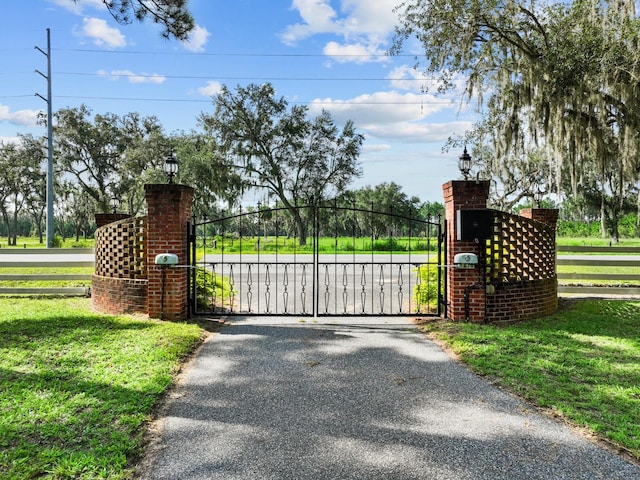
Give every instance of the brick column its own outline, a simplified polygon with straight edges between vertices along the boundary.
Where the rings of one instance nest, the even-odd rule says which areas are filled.
[[[156,254],[171,253],[178,255],[179,265],[186,266],[188,261],[188,251],[187,228],[191,213],[191,209],[194,192],[191,187],[171,184],[145,184],[145,193],[148,210],[147,231],[148,293],[147,312],[150,317],[177,320],[188,318],[188,268],[155,266]]]
[[[557,225],[559,210],[557,209],[526,208],[519,211],[520,216],[534,220],[544,223],[548,225],[555,231]]]
[[[469,298],[469,321],[483,322],[485,318],[486,293],[480,268],[462,269],[452,267],[455,255],[464,252],[475,253],[479,258],[483,258],[480,245],[472,241],[457,241],[456,211],[463,209],[487,209],[490,181],[451,181],[443,185],[443,191],[447,224],[446,240],[447,244],[446,272],[447,278],[447,317],[453,321],[466,320],[465,303],[465,289]]]

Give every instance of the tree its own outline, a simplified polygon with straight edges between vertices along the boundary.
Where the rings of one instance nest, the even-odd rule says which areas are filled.
[[[389,219],[379,215],[369,215],[364,212],[360,219],[362,225],[367,225],[367,229],[371,231],[375,239],[389,232],[391,228],[410,231],[415,225],[408,219],[419,219],[419,206],[420,200],[416,197],[409,198],[395,182],[384,182],[373,187],[367,186],[355,191],[356,205],[364,211],[373,210],[385,214],[393,215],[397,217],[394,225],[390,224]]]
[[[634,2],[630,0],[582,0],[553,3],[542,1],[521,2],[514,0],[408,0],[399,7],[401,19],[393,51],[398,52],[406,38],[417,37],[424,50],[425,69],[441,76],[440,89],[445,90],[453,86],[453,77],[457,72],[466,75],[466,99],[477,97],[491,122],[492,134],[489,141],[497,159],[527,159],[534,150],[542,148],[548,157],[557,159],[556,186],[562,184],[559,175],[562,165],[567,165],[572,187],[570,195],[579,195],[578,178],[584,166],[593,164],[600,185],[604,219],[606,205],[610,205],[609,213],[613,226],[623,201],[625,188],[638,182],[640,142],[639,130],[640,124],[640,36]]]
[[[35,232],[40,244],[44,243],[43,235],[43,231],[46,203],[46,173],[41,162],[45,157],[46,145],[46,137],[34,137],[31,135],[20,135],[21,149],[23,153],[22,160],[25,166],[24,175],[22,179],[22,194],[24,198],[26,210],[28,211],[34,223]]]
[[[194,19],[189,12],[187,6],[187,0],[102,0],[112,16],[119,24],[131,24],[134,18],[138,21],[143,21],[150,18],[152,22],[162,25],[164,29],[162,33],[163,37],[168,38],[173,37],[179,40],[186,40],[189,34],[195,27]],[[83,0],[74,0],[75,4]]]
[[[232,166],[242,171],[246,187],[265,189],[273,194],[293,214],[300,243],[306,244],[308,221],[297,207],[315,205],[342,192],[353,179],[362,174],[357,161],[364,138],[349,120],[340,131],[329,113],[325,111],[313,119],[307,119],[307,106],[296,105],[289,108],[285,98],[277,98],[272,84],[257,85],[253,84],[246,87],[238,87],[234,94],[226,86],[213,99],[215,110],[213,115],[202,113],[199,120],[207,132],[212,137]]]
[[[94,219],[95,207],[95,202],[81,189],[78,186],[68,182],[63,182],[58,189],[58,194],[56,203],[59,229],[62,238],[65,240],[67,236],[67,227],[72,226],[76,242],[78,242],[81,234],[85,239],[88,230]]]
[[[22,136],[21,143],[0,144],[0,212],[7,231],[8,245],[17,245],[18,225],[19,217],[22,210],[38,189],[43,187],[43,173],[41,169],[41,164],[43,157],[43,149],[29,136]],[[41,190],[40,195],[45,194]]]
[[[97,114],[92,119],[90,109],[83,105],[78,108],[62,109],[55,113],[56,124],[54,128],[55,156],[59,172],[72,176],[77,184],[96,204],[100,212],[107,213],[111,210],[111,199],[115,197],[128,206],[129,213],[133,215],[137,213],[143,202],[142,190],[146,171],[161,171],[164,160],[171,150],[172,146],[170,142],[164,135],[156,117],[141,118],[137,113],[130,113],[121,117],[111,113]]]
[[[226,160],[210,137],[200,132],[190,132],[173,136],[172,142],[175,146],[175,152],[179,161],[179,178],[181,183],[194,187],[194,197],[193,214],[197,217],[213,218],[221,209],[217,203],[222,202],[228,206],[237,203],[242,192],[242,180],[237,169],[229,168]]]

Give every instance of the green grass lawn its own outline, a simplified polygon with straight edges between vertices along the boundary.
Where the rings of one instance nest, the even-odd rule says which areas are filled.
[[[119,479],[132,478],[132,463],[141,452],[145,427],[160,397],[172,383],[181,361],[199,342],[201,331],[196,325],[164,322],[129,316],[110,316],[91,312],[88,299],[69,299],[5,298],[0,301],[0,452],[0,478],[17,480],[41,478],[53,479],[74,478],[92,479],[99,478]]]
[[[550,410],[571,423],[589,429],[600,437],[624,449],[640,460],[640,302],[624,301],[586,300],[568,302],[554,315],[538,320],[500,327],[467,323],[434,322],[424,325],[425,331],[451,348],[473,370],[504,386],[533,403]]]
[[[556,241],[557,245],[568,246],[609,246],[640,247],[640,238],[620,238],[618,243],[611,245],[610,246],[611,238],[585,237],[556,237]]]
[[[0,237],[0,254],[2,249],[7,248],[14,249],[46,248],[46,239],[44,243],[40,243],[38,237],[17,237],[16,246],[9,246],[6,237]],[[76,242],[74,237],[72,238],[68,238],[63,241],[60,247],[63,248],[93,248],[95,243],[94,238],[80,239]]]

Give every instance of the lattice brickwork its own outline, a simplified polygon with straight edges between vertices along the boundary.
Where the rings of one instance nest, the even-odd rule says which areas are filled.
[[[556,274],[555,232],[551,227],[543,223],[520,216],[494,210],[493,237],[487,240],[487,283],[509,283],[554,278]]]
[[[147,279],[146,244],[147,217],[136,217],[122,220],[105,225],[97,230],[95,236],[95,274],[102,277],[114,278]]]

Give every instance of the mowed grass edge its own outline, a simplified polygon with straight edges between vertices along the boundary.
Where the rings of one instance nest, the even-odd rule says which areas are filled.
[[[476,372],[572,424],[586,429],[629,455],[637,462],[640,458],[640,302],[616,300],[565,300],[557,313],[547,317],[508,326],[497,326],[436,321],[423,325],[424,331],[430,336],[452,350],[460,360]]]
[[[133,316],[110,316],[91,312],[88,299],[71,298],[61,299],[9,298],[0,298],[0,449],[0,479],[23,479],[40,478],[125,479],[134,477],[132,464],[142,452],[146,423],[151,419],[154,408],[163,394],[172,384],[182,362],[202,340],[202,330],[194,324],[164,322]]]

